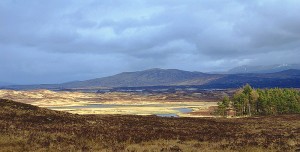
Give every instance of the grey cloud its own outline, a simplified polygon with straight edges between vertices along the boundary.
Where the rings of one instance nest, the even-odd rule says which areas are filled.
[[[159,1],[153,1],[147,0],[143,1],[129,0],[97,1],[93,0],[83,1],[60,1],[56,0],[44,2],[36,0],[20,1],[2,0],[0,4],[0,72],[7,75],[1,74],[0,79],[6,80],[10,82],[26,83],[43,82],[61,82],[70,80],[94,78],[113,74],[124,71],[132,71],[155,67],[170,68],[178,68],[186,70],[209,71],[224,70],[241,64],[256,64],[291,63],[298,62],[300,45],[300,2],[296,0],[281,1],[277,0],[268,0],[264,1],[256,0],[251,1],[233,0],[200,0],[175,1],[171,0]],[[18,75],[23,75],[23,79],[19,79]],[[54,78],[53,75],[62,75]]]

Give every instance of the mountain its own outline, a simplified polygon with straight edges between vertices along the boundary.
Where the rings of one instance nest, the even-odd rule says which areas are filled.
[[[299,69],[300,71],[300,64],[277,64],[275,65],[257,66],[245,65],[237,67],[234,68],[227,71],[226,73],[229,74],[249,73],[271,73],[278,72],[291,69]]]
[[[10,89],[49,89],[53,90],[70,89],[98,88],[136,87],[165,86],[196,86],[203,89],[208,88],[237,88],[242,86],[248,83],[253,86],[257,88],[274,87],[295,87],[300,88],[300,70],[295,69],[291,69],[279,72],[271,73],[251,73],[229,74],[210,74],[199,72],[193,72],[185,71],[174,69],[148,69],[150,70],[131,72],[125,72],[111,76],[83,81],[78,81],[59,84],[26,85],[10,86],[3,88]]]
[[[127,87],[150,86],[156,86],[161,85],[159,86],[180,85],[189,85],[194,84],[201,85],[209,81],[218,75],[204,74],[206,73],[185,71],[174,69],[162,69],[154,68],[156,69],[151,69],[143,71],[131,72],[125,72],[115,75],[107,77],[88,80],[86,81],[80,81],[61,84],[65,87],[68,88],[92,87],[100,86],[109,87]]]

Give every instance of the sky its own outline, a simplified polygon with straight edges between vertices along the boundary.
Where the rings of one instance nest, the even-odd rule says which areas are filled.
[[[237,66],[246,65],[263,65],[300,63],[300,0],[294,0],[170,0],[52,0],[46,1],[36,0],[0,0],[0,81],[21,84],[57,83],[103,77],[126,71],[135,71],[156,68],[177,69],[206,72],[213,71],[224,71]]]

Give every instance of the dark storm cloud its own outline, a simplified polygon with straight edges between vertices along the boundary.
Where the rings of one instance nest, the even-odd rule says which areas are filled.
[[[277,0],[267,0],[263,1],[257,0],[246,1],[240,0],[198,0],[176,1],[171,0],[159,1],[139,1],[129,0],[97,1],[93,0],[81,1],[42,1],[34,0],[22,1],[2,0],[0,4],[0,79],[4,81],[22,83],[47,83],[60,82],[79,79],[86,79],[104,76],[124,71],[132,71],[155,67],[168,68],[178,68],[186,70],[209,71],[224,70],[236,66],[246,64],[259,64],[292,63],[299,62],[300,36],[300,1],[296,0],[281,1]]]

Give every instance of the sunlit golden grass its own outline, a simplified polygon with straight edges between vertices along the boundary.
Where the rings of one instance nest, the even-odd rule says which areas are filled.
[[[209,114],[211,112],[207,112],[209,107],[217,106],[217,102],[208,102],[199,98],[195,97],[192,94],[186,95],[170,93],[172,94],[159,94],[147,95],[132,93],[123,93],[117,92],[102,94],[92,93],[70,92],[57,92],[46,90],[19,91],[9,90],[0,90],[0,98],[3,98],[38,106],[43,107],[50,108],[54,110],[64,111],[76,114],[111,114],[134,115],[142,115],[165,114],[174,114],[178,115],[182,117],[198,117],[204,115],[183,113],[177,110],[173,110],[176,108],[191,108],[194,112],[203,111]],[[109,108],[84,108],[85,105],[91,105],[93,104],[112,105],[117,105]],[[69,108],[73,106],[80,106],[83,108]]]

